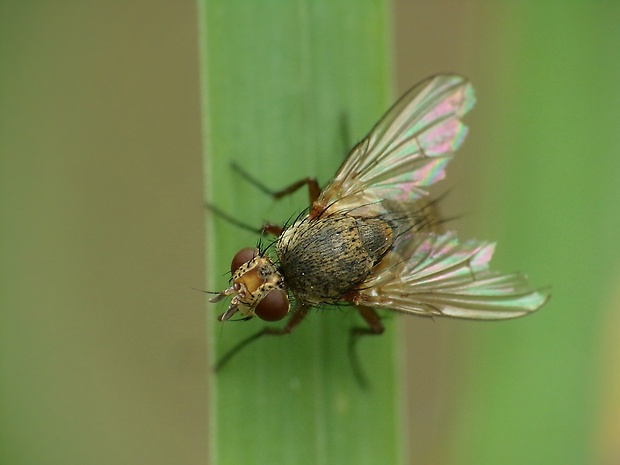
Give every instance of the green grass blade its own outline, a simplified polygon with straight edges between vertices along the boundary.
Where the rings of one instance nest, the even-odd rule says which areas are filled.
[[[342,1],[242,2],[200,0],[198,7],[201,32],[206,199],[242,221],[258,226],[265,220],[282,223],[308,206],[305,191],[276,203],[239,178],[229,165],[232,159],[276,190],[307,175],[316,176],[323,185],[340,165],[348,147],[367,132],[390,104],[389,8],[386,1],[346,2]],[[396,330],[387,320],[387,335],[362,341],[359,352],[372,385],[366,392],[357,385],[347,358],[346,347],[349,328],[360,321],[351,309],[330,309],[313,312],[291,336],[259,340],[236,357],[223,371],[211,377],[211,459],[214,464],[328,464],[397,464],[403,461]],[[207,219],[209,289],[220,290],[227,285],[226,271],[234,253],[242,247],[255,245],[257,237],[209,215]],[[209,338],[215,357],[264,325],[260,321],[220,324],[214,320],[225,308],[224,304],[210,306]]]

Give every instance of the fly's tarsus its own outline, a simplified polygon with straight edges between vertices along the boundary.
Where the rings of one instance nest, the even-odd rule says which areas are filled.
[[[263,229],[256,228],[241,221],[235,218],[224,211],[213,205],[209,203],[205,203],[205,207],[216,215],[229,223],[234,225],[242,229],[253,233],[260,234],[262,233]]]
[[[278,237],[282,232],[284,227],[273,223],[264,223],[260,228],[256,228],[237,219],[215,206],[205,202],[205,207],[212,212],[224,220],[233,225],[247,231],[258,234],[268,234]]]
[[[309,307],[299,304],[295,309],[284,327],[280,328],[266,327],[236,344],[218,360],[215,366],[215,371],[218,372],[231,361],[233,357],[248,345],[264,336],[283,336],[291,333],[294,329],[306,316],[309,312]]]
[[[261,330],[238,343],[221,357],[219,359],[216,364],[214,368],[216,372],[221,371],[230,361],[234,356],[244,348],[254,341],[260,338],[265,334],[265,330]]]
[[[302,187],[307,185],[310,205],[319,197],[321,190],[315,177],[308,177],[301,179],[282,189],[277,191],[272,190],[268,188],[258,179],[253,176],[239,165],[235,162],[231,162],[231,167],[243,178],[249,183],[253,185],[261,191],[275,199],[280,199],[295,192]]]
[[[357,306],[359,313],[368,325],[368,327],[353,327],[350,331],[348,347],[348,353],[353,373],[359,385],[364,389],[368,389],[369,385],[368,379],[363,369],[357,350],[357,344],[361,336],[378,336],[384,333],[384,327],[377,313],[372,308],[361,306]]]

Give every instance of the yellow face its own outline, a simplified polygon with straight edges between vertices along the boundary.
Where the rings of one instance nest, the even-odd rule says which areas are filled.
[[[271,291],[278,288],[283,279],[270,259],[265,256],[257,256],[248,262],[240,266],[233,274],[232,283],[240,287],[237,295],[239,306],[239,311],[245,316],[254,316],[256,307],[267,295]]]
[[[237,312],[241,313],[245,318],[251,318],[255,316],[267,321],[278,321],[288,314],[290,307],[287,294],[284,288],[284,279],[275,265],[268,256],[259,254],[258,251],[252,253],[252,258],[237,267],[237,256],[247,253],[247,249],[239,252],[233,261],[232,270],[232,286],[223,291],[210,301],[216,302],[230,295],[234,295],[227,311],[220,316],[219,320],[228,320]]]

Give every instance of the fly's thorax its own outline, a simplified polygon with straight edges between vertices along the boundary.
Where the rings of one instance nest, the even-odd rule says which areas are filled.
[[[281,319],[288,313],[290,306],[284,283],[284,279],[277,267],[267,255],[262,254],[256,249],[241,249],[232,260],[231,269],[232,275],[231,286],[216,296],[212,301],[216,302],[228,296],[233,295],[228,310],[220,316],[220,320],[229,320],[237,311],[247,319],[256,316],[267,321],[276,321]]]
[[[308,217],[298,220],[283,232],[277,243],[277,252],[280,263],[280,268],[289,290],[300,300],[311,305],[337,302],[367,276],[394,243],[394,231],[388,222],[377,217],[369,218],[357,217],[344,213],[339,213],[317,218]]]

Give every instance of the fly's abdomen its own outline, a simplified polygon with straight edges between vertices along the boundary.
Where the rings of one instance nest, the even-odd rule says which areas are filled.
[[[298,221],[284,231],[277,244],[277,251],[282,271],[289,290],[299,299],[310,304],[331,303],[338,301],[366,277],[391,246],[394,239],[392,229],[388,223],[378,218],[358,218],[346,215],[331,215],[324,218],[305,218]]]

